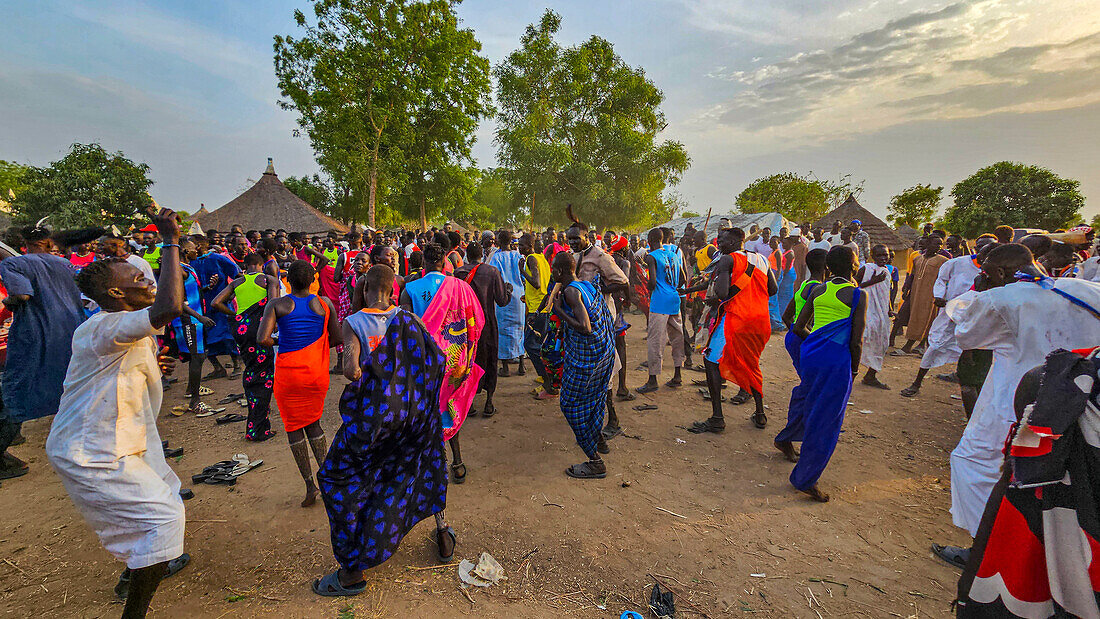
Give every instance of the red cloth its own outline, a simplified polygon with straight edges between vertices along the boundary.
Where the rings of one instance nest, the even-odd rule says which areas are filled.
[[[305,427],[321,418],[325,400],[330,384],[330,351],[328,333],[329,310],[327,304],[321,303],[324,310],[324,328],[318,340],[302,349],[285,353],[281,352],[276,356],[273,392],[285,430],[291,432]]]
[[[730,284],[740,290],[722,305],[722,311],[725,342],[719,365],[721,376],[747,390],[762,393],[762,372],[760,366],[760,357],[771,335],[771,324],[769,314],[768,271],[755,267],[751,275],[747,273],[749,265],[748,259],[745,254],[737,252],[730,255],[733,260]]]

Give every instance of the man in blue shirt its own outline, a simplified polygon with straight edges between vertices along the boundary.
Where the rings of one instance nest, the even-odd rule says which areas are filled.
[[[675,246],[663,246],[664,235],[662,229],[654,228],[648,233],[649,253],[644,257],[649,276],[648,287],[651,294],[647,331],[647,344],[649,380],[635,391],[644,394],[658,390],[657,378],[662,369],[664,344],[671,342],[674,368],[674,377],[665,385],[669,387],[681,387],[681,370],[685,357],[685,346],[681,316],[680,297],[677,289],[682,281],[683,264],[680,253]]]

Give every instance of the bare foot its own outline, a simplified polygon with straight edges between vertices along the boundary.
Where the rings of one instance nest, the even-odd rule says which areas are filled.
[[[794,448],[793,443],[789,441],[775,441],[774,445],[778,450],[782,452],[786,460],[793,463],[798,463],[799,455]]]
[[[808,495],[816,501],[824,503],[829,501],[829,495],[819,490],[816,484],[808,490],[804,490],[800,491]]]
[[[312,485],[307,488],[306,496],[301,503],[301,507],[305,508],[313,506],[316,502],[319,492],[318,488]]]

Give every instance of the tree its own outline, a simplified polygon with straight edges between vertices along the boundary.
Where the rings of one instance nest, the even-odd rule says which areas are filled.
[[[3,160],[0,160],[0,202],[11,202],[25,188],[25,184],[23,180],[24,176],[29,169],[29,166]]]
[[[682,143],[656,140],[667,124],[660,108],[665,96],[640,68],[632,68],[616,55],[611,43],[595,35],[576,47],[562,47],[553,39],[561,24],[561,16],[547,9],[539,23],[528,26],[518,48],[493,70],[497,80],[498,124],[495,139],[509,189],[517,199],[533,206],[534,221],[540,224],[559,224],[565,222],[564,207],[570,202],[579,218],[598,227],[648,224],[667,211],[663,195],[667,187],[677,184],[690,162]]]
[[[1084,204],[1084,198],[1079,191],[1080,181],[1061,178],[1046,168],[1005,161],[981,169],[954,186],[951,193],[955,204],[945,212],[944,224],[950,230],[968,237],[973,237],[991,230],[998,225],[1052,230],[1065,227],[1076,218]]]
[[[459,30],[454,8],[458,1],[436,0],[317,0],[314,4],[315,23],[310,25],[300,10],[293,13],[298,27],[306,30],[302,38],[275,36],[274,62],[285,109],[298,110],[299,124],[308,134],[318,160],[347,198],[366,192],[365,214],[362,207],[349,212],[352,222],[365,216],[370,226],[375,226],[377,200],[388,191],[400,196],[405,188],[399,181],[418,177],[405,171],[413,155],[432,158],[416,163],[427,175],[445,165],[460,164],[467,152],[489,88],[476,72],[488,73],[488,62],[476,54],[481,48],[470,30]],[[432,120],[449,123],[448,127],[423,123],[426,111],[438,106],[451,106]],[[469,104],[470,93],[480,88],[485,92],[476,95],[482,106]],[[462,114],[474,114],[473,119],[461,119]],[[453,135],[439,135],[446,130]]]
[[[887,219],[894,227],[905,225],[918,230],[923,223],[934,221],[941,202],[943,187],[932,188],[929,184],[919,184],[905,190],[891,198]]]
[[[685,218],[691,218],[700,217],[701,215],[700,213],[693,211],[685,211],[681,213],[680,212],[679,216]]]
[[[735,206],[742,213],[777,212],[794,222],[817,221],[830,210],[830,192],[827,183],[808,176],[801,176],[795,173],[788,172],[772,175],[758,179],[745,188],[735,199]]]
[[[1091,227],[1095,230],[1100,230],[1100,214],[1098,214],[1093,216],[1089,223],[1090,227]]]
[[[116,225],[123,229],[128,228],[136,216],[152,203],[147,189],[153,184],[147,177],[149,167],[144,163],[136,164],[119,152],[109,153],[98,144],[73,144],[67,156],[43,168],[28,168],[21,178],[26,187],[15,197],[11,207],[17,224],[33,223],[46,216],[54,227],[87,227]]]
[[[333,196],[333,190],[327,181],[315,173],[312,177],[304,176],[300,177],[290,176],[283,180],[284,186],[297,196],[319,210],[332,216],[335,203]]]

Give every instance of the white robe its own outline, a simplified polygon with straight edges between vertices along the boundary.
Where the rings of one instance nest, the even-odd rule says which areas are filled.
[[[1013,403],[1017,384],[1026,372],[1042,364],[1046,356],[1055,349],[1079,349],[1100,345],[1100,319],[1056,293],[1031,282],[1019,282],[980,293],[972,293],[949,304],[948,311],[956,322],[956,338],[963,349],[985,349],[994,351],[993,362],[970,419],[957,446],[950,455],[952,504],[951,509],[954,524],[975,535],[991,491],[999,479],[1003,456],[1001,451],[1011,425],[1016,419]],[[1100,284],[1074,279],[1062,278],[1053,285],[1100,310]]]
[[[928,347],[922,358],[920,368],[929,369],[957,362],[962,352],[956,340],[955,333],[956,326],[946,311],[940,311],[932,323],[928,335]],[[951,301],[972,288],[974,281],[980,270],[969,254],[948,260],[941,267],[933,287],[933,297]]]
[[[185,517],[178,478],[166,462],[155,422],[162,402],[161,373],[157,363],[156,329],[151,326],[147,310],[97,313],[76,329],[73,339],[73,353],[64,384],[64,391],[46,443],[46,455],[78,509],[106,549],[133,570],[172,560],[183,553]]]
[[[889,345],[889,339],[891,324],[889,316],[892,281],[888,270],[873,263],[866,263],[864,267],[863,283],[880,273],[885,273],[886,279],[871,286],[860,289],[867,295],[867,304],[865,324],[862,340],[861,364],[877,372],[882,370],[883,360]]]
[[[1090,281],[1100,281],[1100,257],[1096,256],[1092,256],[1080,264],[1078,270],[1076,277],[1080,279],[1084,279]]]

